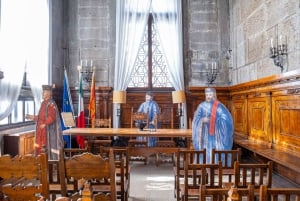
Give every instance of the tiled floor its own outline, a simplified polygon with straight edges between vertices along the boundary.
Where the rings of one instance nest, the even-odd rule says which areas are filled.
[[[151,158],[146,166],[141,162],[133,162],[131,172],[131,179],[130,196],[129,201],[175,201],[174,194],[174,178],[173,174],[172,163],[164,163],[157,166],[155,165],[155,161]],[[273,174],[273,187],[294,187],[295,185],[276,174]]]

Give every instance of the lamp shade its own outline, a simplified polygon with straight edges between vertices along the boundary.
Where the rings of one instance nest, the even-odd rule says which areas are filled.
[[[179,90],[181,91],[173,91],[172,94],[172,99],[173,103],[182,103],[186,102],[185,93],[185,91],[183,90]]]
[[[126,103],[126,91],[113,91],[113,103]]]

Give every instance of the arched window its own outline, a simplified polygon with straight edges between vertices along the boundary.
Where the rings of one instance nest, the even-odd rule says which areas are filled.
[[[165,59],[161,49],[162,48],[159,42],[157,28],[153,20],[153,16],[150,12],[148,19],[148,23],[146,27],[143,39],[140,45],[137,58],[135,63],[134,68],[128,87],[143,88],[147,88],[152,90],[154,88],[159,88],[172,87],[171,83],[169,79],[169,74]]]

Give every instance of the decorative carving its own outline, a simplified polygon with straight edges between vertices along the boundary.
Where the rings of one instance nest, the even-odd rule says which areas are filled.
[[[290,94],[300,93],[300,88],[295,88],[291,89],[287,89],[287,93]]]

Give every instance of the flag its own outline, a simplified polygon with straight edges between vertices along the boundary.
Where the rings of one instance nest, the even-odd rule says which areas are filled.
[[[84,108],[83,96],[82,81],[82,76],[80,72],[79,73],[79,83],[78,100],[78,109],[77,126],[79,128],[84,128],[85,126]],[[85,148],[84,142],[84,138],[82,136],[78,135],[76,138],[79,148]]]
[[[68,78],[67,73],[65,68],[64,72],[64,76],[63,93],[62,108],[62,112],[72,112],[73,115],[73,107],[71,95],[68,82]],[[63,138],[65,142],[65,147],[67,148],[71,148],[71,138],[72,137],[64,135]],[[63,120],[62,121],[62,130],[65,130],[69,128],[65,126]]]
[[[93,70],[92,77],[91,90],[90,95],[89,106],[90,120],[93,128],[95,125],[96,110],[95,89],[95,73]]]

